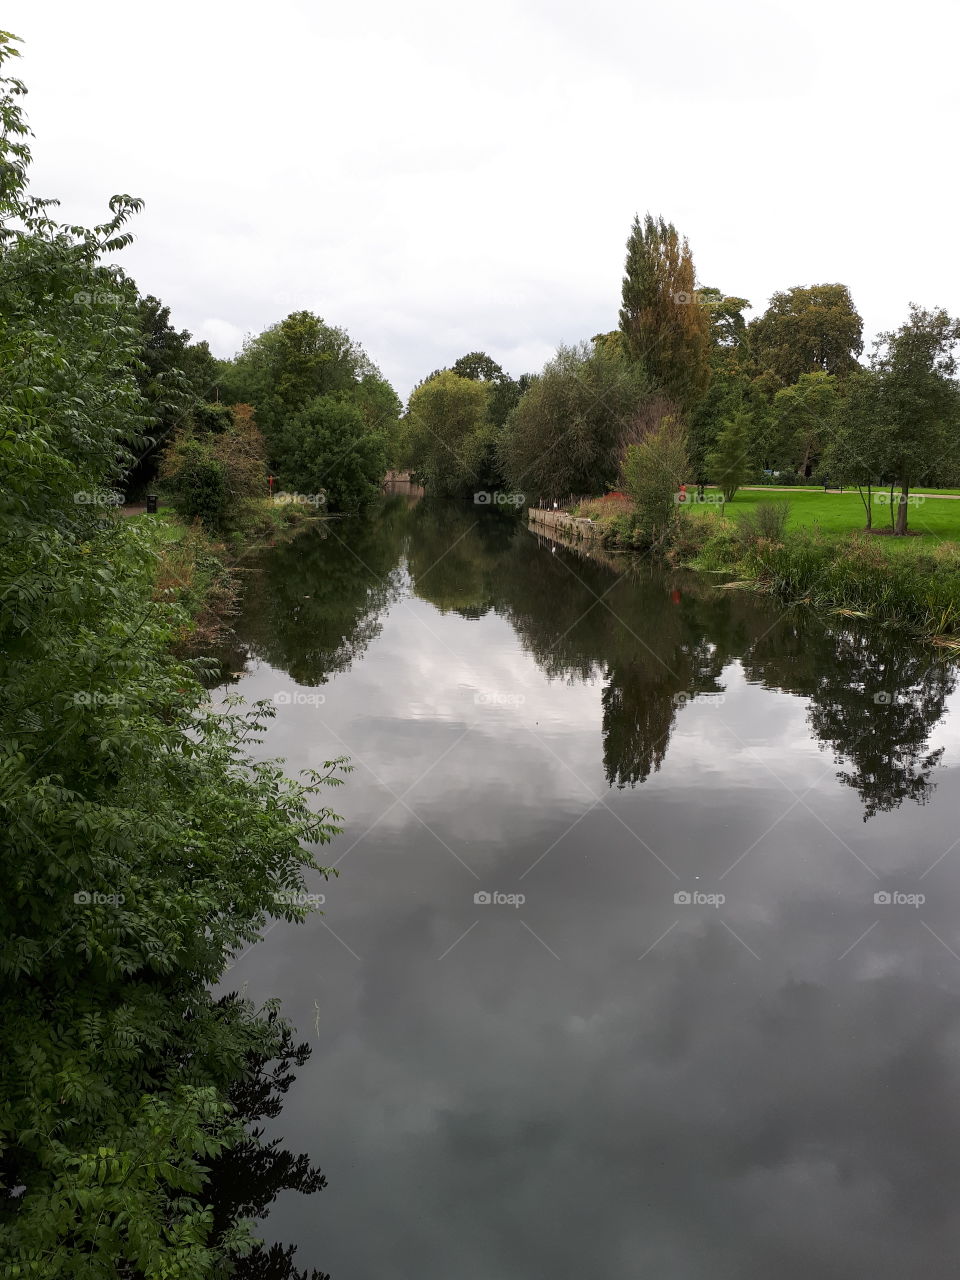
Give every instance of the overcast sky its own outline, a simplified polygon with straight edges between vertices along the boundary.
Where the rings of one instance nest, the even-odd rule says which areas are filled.
[[[35,140],[34,190],[61,199],[67,219],[99,219],[110,193],[129,192],[147,201],[123,261],[140,286],[171,305],[173,319],[226,357],[252,332],[303,306],[350,330],[404,396],[421,376],[472,349],[485,349],[514,374],[539,368],[558,343],[578,340],[616,325],[625,241],[635,211],[663,214],[691,239],[699,281],[748,298],[760,310],[775,289],[838,280],[850,285],[870,335],[900,322],[911,300],[960,312],[956,209],[959,5],[948,0],[804,0],[673,0],[669,3],[553,0],[490,0],[482,6],[418,0],[350,4],[166,0],[163,6],[8,0],[3,23],[24,40],[21,67]]]

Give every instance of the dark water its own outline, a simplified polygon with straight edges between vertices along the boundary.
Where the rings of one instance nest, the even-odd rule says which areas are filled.
[[[336,1280],[529,1280],[534,1277],[672,1278],[955,1277],[960,1269],[960,720],[953,668],[932,651],[746,593],[712,589],[702,578],[598,563],[540,541],[517,521],[480,508],[392,499],[376,521],[336,523],[265,555],[251,581],[238,632],[251,657],[239,693],[280,702],[265,748],[298,770],[346,752],[357,767],[332,800],[346,828],[324,855],[342,874],[311,886],[326,895],[325,913],[298,927],[276,924],[230,975],[258,1000],[276,994],[313,1050],[271,1131],[321,1164],[330,1186],[317,1196],[282,1195],[263,1229],[268,1238],[299,1244],[298,1263],[328,1269]],[[479,894],[524,895],[523,903],[477,901]],[[875,901],[875,895],[924,895],[923,903]]]

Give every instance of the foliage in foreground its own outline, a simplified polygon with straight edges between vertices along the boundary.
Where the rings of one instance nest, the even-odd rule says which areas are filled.
[[[309,847],[331,839],[336,816],[313,801],[318,786],[336,780],[337,764],[300,785],[285,778],[278,763],[250,761],[247,749],[262,728],[268,708],[213,714],[200,681],[201,664],[179,661],[168,650],[188,621],[175,582],[158,591],[156,535],[113,512],[130,442],[146,421],[135,375],[139,344],[127,280],[102,259],[130,241],[124,225],[140,202],[115,196],[108,221],[93,230],[57,225],[51,206],[26,194],[27,136],[18,101],[24,86],[9,78],[0,83],[0,301],[0,812],[0,1073],[0,1258],[5,1276],[180,1279],[225,1275],[254,1242],[237,1209],[215,1222],[208,1171],[219,1158],[251,1140],[232,1098],[254,1062],[282,1056],[290,1035],[281,1022],[241,1000],[215,1002],[209,987],[223,977],[231,957],[253,944],[267,916],[300,919],[304,869],[318,867]],[[8,37],[0,37],[0,63],[14,55]]]

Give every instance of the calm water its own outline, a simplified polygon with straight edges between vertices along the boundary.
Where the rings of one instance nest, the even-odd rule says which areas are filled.
[[[529,1280],[533,1277],[692,1278],[956,1277],[960,1263],[960,707],[953,668],[931,651],[743,592],[712,590],[702,578],[598,563],[538,539],[522,523],[481,508],[389,499],[377,520],[333,523],[265,554],[252,575],[238,630],[248,668],[234,691],[280,704],[263,750],[299,770],[348,753],[356,769],[331,799],[345,830],[323,854],[342,874],[310,886],[326,895],[325,913],[298,927],[276,924],[230,974],[256,1000],[275,994],[313,1050],[271,1131],[321,1164],[330,1186],[316,1196],[281,1195],[263,1230],[269,1239],[298,1243],[297,1263],[328,1269],[336,1280]]]

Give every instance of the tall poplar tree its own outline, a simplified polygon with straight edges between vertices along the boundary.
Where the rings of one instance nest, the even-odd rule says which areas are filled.
[[[710,381],[710,325],[708,314],[697,295],[692,253],[686,238],[681,239],[673,224],[647,214],[642,224],[636,215],[628,241],[620,317],[620,328],[630,357],[642,364],[652,383],[685,409],[692,409]]]

